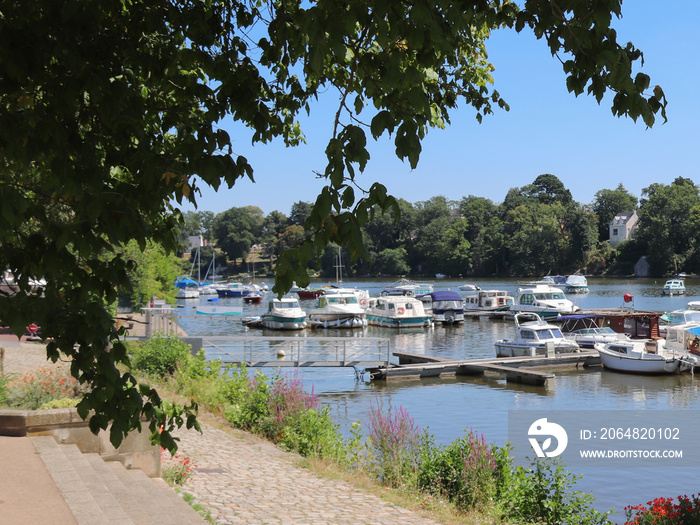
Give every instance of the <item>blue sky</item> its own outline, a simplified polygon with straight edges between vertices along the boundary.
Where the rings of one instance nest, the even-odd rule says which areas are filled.
[[[609,98],[598,105],[593,97],[582,95],[577,98],[567,92],[560,62],[550,54],[546,45],[529,34],[504,31],[495,32],[487,43],[490,61],[496,66],[493,86],[510,105],[510,111],[497,111],[479,124],[472,109],[464,105],[452,115],[452,124],[444,130],[431,129],[423,144],[419,166],[414,170],[396,158],[391,143],[385,139],[370,145],[371,160],[358,182],[368,188],[374,180],[383,183],[391,194],[413,203],[441,195],[455,201],[471,194],[501,202],[510,188],[530,184],[539,174],[550,173],[557,176],[572,193],[575,200],[588,205],[599,189],[615,189],[620,182],[637,197],[653,182],[668,184],[680,175],[698,181],[700,109],[699,81],[700,75],[700,3],[695,0],[629,0],[623,4],[623,18],[614,23],[620,43],[631,41],[645,53],[642,71],[651,76],[652,84],[661,84],[668,98],[668,122],[648,130],[642,122],[612,116]],[[254,146],[233,127],[227,128],[233,137],[238,137],[235,152],[247,156],[255,171],[256,184],[242,179],[232,189],[204,190],[198,198],[198,210],[219,213],[233,207],[256,205],[266,213],[277,210],[287,214],[296,201],[313,202],[323,183],[313,173],[325,169],[324,148],[332,132],[335,95],[331,93],[312,109],[311,117],[301,122],[308,143],[296,148],[286,148],[280,143]]]

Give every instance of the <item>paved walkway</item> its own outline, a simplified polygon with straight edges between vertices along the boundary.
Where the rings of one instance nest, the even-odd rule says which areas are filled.
[[[214,520],[222,524],[310,524],[314,525],[373,524],[398,525],[411,524],[428,525],[437,523],[418,514],[393,505],[372,494],[343,481],[320,478],[308,470],[297,466],[298,455],[290,454],[255,436],[235,429],[222,430],[213,425],[202,422],[203,434],[194,431],[180,430],[176,434],[180,439],[178,454],[190,457],[197,467],[182,489],[194,496],[196,501],[209,509]],[[5,373],[20,374],[51,364],[46,358],[45,345],[17,341],[17,337],[4,337],[0,336],[0,346],[5,348]],[[25,487],[27,493],[31,493],[33,487]]]

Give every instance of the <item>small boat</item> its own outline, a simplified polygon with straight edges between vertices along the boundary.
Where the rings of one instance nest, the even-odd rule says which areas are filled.
[[[177,279],[175,283],[176,291],[176,299],[195,299],[199,297],[199,287],[197,282],[185,276],[181,276],[181,277]]]
[[[571,301],[567,299],[563,291],[559,288],[544,284],[538,284],[518,288],[517,296],[514,305],[510,307],[510,311],[516,313],[533,313],[545,319],[550,318],[555,318],[560,314],[572,313],[579,309]]]
[[[420,327],[430,327],[433,325],[432,316],[426,313],[422,302],[414,297],[410,296],[385,296],[377,298],[371,298],[366,312],[368,324],[372,325],[395,328]]]
[[[465,295],[465,310],[470,311],[502,311],[509,310],[514,303],[514,298],[505,291],[499,290],[480,290],[473,293],[469,293]]]
[[[682,279],[670,279],[664,284],[663,289],[663,295],[681,295],[685,294],[686,290],[684,282]]]
[[[311,326],[322,328],[361,328],[367,326],[367,322],[365,310],[361,305],[357,295],[353,291],[343,292],[336,291],[334,293],[324,294],[319,297],[314,308],[308,311],[308,321]]]
[[[416,296],[429,294],[433,292],[434,288],[431,283],[410,281],[408,280],[402,280],[384,288],[380,293],[381,296],[407,296],[416,297]]]
[[[263,297],[261,293],[259,292],[254,292],[247,295],[243,296],[243,299],[244,303],[252,304],[256,304],[261,303]]]
[[[418,297],[424,304],[424,308],[427,313],[432,315],[432,319],[434,323],[441,323],[445,325],[459,324],[464,322],[464,301],[458,292],[447,290],[445,291],[437,291]]]
[[[307,315],[305,311],[301,308],[297,299],[290,297],[284,297],[280,299],[274,298],[268,304],[268,311],[260,316],[260,323],[262,327],[271,329],[284,330],[298,330],[306,328],[307,324],[306,319]]]
[[[672,355],[666,355],[662,352],[663,346],[662,340],[647,339],[649,340],[635,340],[596,344],[595,348],[599,353],[602,365],[614,371],[641,374],[673,374],[678,372],[681,364],[681,359]]]
[[[480,287],[475,284],[466,283],[468,284],[459,285],[458,289],[462,291],[476,291],[480,290]]]
[[[290,289],[290,293],[296,293],[297,297],[301,300],[309,300],[316,299],[324,293],[324,288],[319,288],[299,287],[294,281],[292,288]]]
[[[590,291],[588,285],[586,277],[582,275],[578,275],[569,275],[566,280],[565,285],[565,293],[587,293]]]
[[[593,349],[596,344],[603,344],[630,340],[629,336],[623,333],[616,332],[609,326],[603,326],[604,318],[597,315],[589,314],[570,314],[568,315],[560,315],[557,320],[561,322],[561,330],[565,338],[573,340],[578,344],[580,348]]]
[[[216,288],[216,290],[218,297],[244,297],[253,293],[260,291],[260,286],[253,284],[245,284],[239,281],[235,282],[231,282]]]
[[[516,314],[514,320],[517,332],[517,338],[499,340],[495,342],[496,353],[497,357],[544,356],[565,353],[574,353],[580,351],[579,345],[574,341],[565,338],[558,326],[548,323],[535,314]]]

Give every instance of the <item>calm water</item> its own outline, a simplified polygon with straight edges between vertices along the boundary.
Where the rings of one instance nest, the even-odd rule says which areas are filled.
[[[353,369],[302,369],[305,387],[314,389],[322,402],[330,405],[336,420],[345,433],[353,421],[367,424],[371,404],[386,408],[403,406],[422,428],[428,428],[439,443],[447,444],[471,428],[483,433],[488,441],[503,445],[507,439],[509,410],[589,410],[593,409],[658,410],[681,410],[699,409],[700,377],[683,376],[649,377],[625,375],[597,368],[589,371],[556,372],[556,377],[547,388],[512,384],[499,380],[480,378],[465,378],[386,382],[356,381]],[[596,508],[606,510],[613,507],[617,510],[616,521],[624,522],[623,506],[643,503],[660,496],[670,497],[700,492],[700,468],[637,468],[581,468],[575,473],[585,475],[576,485],[576,489],[593,493],[597,499]],[[369,326],[364,332],[367,336],[387,337],[392,340],[393,349],[446,357],[463,358],[494,357],[494,340],[516,335],[512,322],[489,320],[467,320],[463,326],[399,331]],[[687,296],[664,297],[660,292],[665,280],[639,279],[589,279],[590,294],[568,296],[581,308],[608,308],[624,306],[624,294],[632,294],[635,309],[662,311],[684,308],[688,301],[700,299],[700,279],[686,281]],[[201,320],[183,319],[180,324],[191,335],[285,335],[284,333],[246,329],[239,321],[229,319]],[[514,295],[518,285],[516,280],[481,280],[472,281],[481,287],[507,290]],[[345,285],[369,290],[374,297],[386,285],[386,281],[346,281]],[[336,336],[337,331],[307,330],[289,337]],[[456,289],[462,282],[436,279],[435,289]],[[254,315],[265,310],[262,305],[244,305],[244,315]],[[241,299],[225,299],[220,304],[242,304]],[[301,305],[309,309],[314,302],[306,301]]]

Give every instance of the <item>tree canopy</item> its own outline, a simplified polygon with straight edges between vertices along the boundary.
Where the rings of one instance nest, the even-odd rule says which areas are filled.
[[[41,325],[51,359],[64,355],[72,359],[72,373],[93,388],[77,408],[84,417],[92,409],[91,430],[110,427],[114,445],[145,416],[155,437],[172,446],[169,430],[184,419],[195,425],[192,413],[166,413],[155,389],[137,385],[135,378],[115,366],[129,361],[107,306],[116,300],[116,289],[128,281],[127,268],[134,264],[118,247],[132,240],[144,249],[151,240],[172,252],[178,248],[179,204],[196,201],[199,185],[232,187],[241,176],[253,179],[253,166],[234,150],[236,137],[222,129],[222,119],[232,118],[235,133],[262,144],[278,137],[291,147],[304,139],[296,118],[323,92],[333,88],[340,94],[321,175],[327,180],[305,222],[308,238],[281,256],[277,267],[276,292],[286,291],[294,280],[306,284],[306,262],[330,243],[348,244],[353,255],[364,252],[361,228],[375,208],[398,211],[398,204],[381,184],[361,184],[357,177],[368,163],[367,139],[390,135],[397,156],[415,166],[419,161],[422,139],[431,127],[446,126],[458,105],[472,106],[478,122],[498,107],[508,108],[492,84],[485,43],[491,29],[532,30],[561,59],[569,92],[591,94],[600,102],[611,91],[613,113],[653,124],[657,115],[665,118],[666,101],[662,90],[636,69],[643,56],[632,44],[620,44],[610,22],[621,15],[621,2],[527,1],[522,9],[508,1],[335,2],[212,0],[204,3],[171,0],[79,2],[7,0],[0,7],[0,201],[0,264],[20,276],[20,294],[0,298],[0,319],[19,334],[30,321]],[[43,275],[48,282],[43,296],[31,296],[28,278]]]

